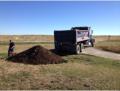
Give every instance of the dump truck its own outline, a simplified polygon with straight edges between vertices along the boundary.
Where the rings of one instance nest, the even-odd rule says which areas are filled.
[[[91,30],[91,27],[86,26],[82,26],[80,27],[73,27],[69,30],[54,30],[54,41],[55,49],[57,52],[64,51],[75,52],[73,53],[80,54],[78,53],[82,52],[82,48],[84,48],[84,46],[89,46],[94,47],[95,38],[94,40],[92,36],[93,30]]]

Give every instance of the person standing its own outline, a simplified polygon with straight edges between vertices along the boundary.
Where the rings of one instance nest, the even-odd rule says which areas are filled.
[[[8,53],[8,57],[12,56],[14,52],[15,47],[15,43],[11,40],[9,40],[9,44]]]

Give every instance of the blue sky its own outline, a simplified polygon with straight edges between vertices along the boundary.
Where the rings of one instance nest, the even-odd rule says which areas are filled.
[[[35,1],[24,2],[20,1],[22,2],[15,1],[13,2],[8,1],[4,2],[0,1],[0,34],[4,34],[11,35],[15,34],[19,35],[24,34],[34,34],[41,35],[39,34],[50,35],[48,34],[52,35],[54,31],[55,30],[59,30],[70,29],[71,27],[78,26],[90,26],[94,31],[94,35],[120,35],[120,1],[115,1],[117,2],[111,1],[66,1],[41,1],[33,2]]]

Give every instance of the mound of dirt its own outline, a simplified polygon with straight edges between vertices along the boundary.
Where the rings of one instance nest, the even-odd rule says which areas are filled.
[[[59,56],[53,53],[45,48],[41,46],[35,46],[31,48],[20,53],[15,55],[16,56],[9,57],[8,60],[15,62],[19,62],[33,64],[55,64],[65,62],[65,60],[64,60]]]

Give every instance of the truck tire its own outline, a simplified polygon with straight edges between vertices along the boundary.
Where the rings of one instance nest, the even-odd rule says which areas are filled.
[[[81,45],[77,44],[76,49],[76,54],[80,54],[81,51],[82,53],[82,48],[81,44],[79,44]]]
[[[94,47],[94,43],[92,39],[91,42],[91,47]]]
[[[91,45],[91,47],[94,47],[95,39],[91,39],[90,41]]]

